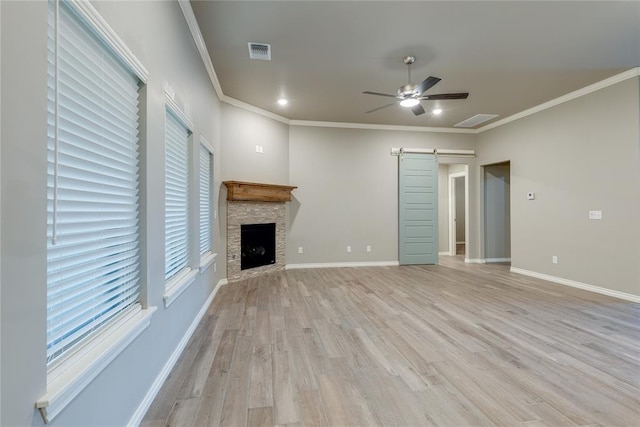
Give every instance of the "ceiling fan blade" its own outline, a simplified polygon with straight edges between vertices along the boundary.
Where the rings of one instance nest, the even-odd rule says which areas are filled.
[[[443,94],[425,95],[420,97],[419,99],[422,100],[445,100],[462,99],[466,99],[469,95],[469,93],[446,93],[448,94]]]
[[[365,112],[366,113],[371,113],[388,107],[392,106],[396,104],[396,102],[393,103],[381,106]]]
[[[436,77],[430,76],[422,82],[417,86],[416,85],[416,90],[417,94],[421,94],[423,93],[432,87],[440,81],[441,79]]]
[[[425,113],[425,111],[423,107],[419,104],[418,104],[413,107],[411,107],[412,112],[417,116]]]
[[[398,96],[396,95],[388,94],[376,92],[368,91],[366,91],[362,93],[365,94],[367,94],[380,96],[391,97],[396,98]]]

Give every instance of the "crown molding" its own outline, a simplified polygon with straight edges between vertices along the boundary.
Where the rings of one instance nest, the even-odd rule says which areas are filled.
[[[289,124],[293,126],[323,127],[334,128],[366,129],[371,130],[379,130],[402,131],[418,132],[441,133],[455,133],[472,134],[477,133],[477,130],[471,129],[442,128],[432,127],[409,126],[393,125],[385,125],[358,123],[337,122],[317,121],[295,120],[291,120]]]
[[[250,111],[263,116],[283,123],[289,125],[291,122],[291,120],[287,118],[247,103],[231,97],[223,95],[221,101],[234,106],[245,110]]]
[[[588,86],[539,105],[515,114],[480,128],[476,129],[476,133],[481,133],[534,114],[597,91],[629,79],[640,76],[640,67],[636,67],[629,70]]]
[[[189,0],[177,0],[180,6],[197,48],[199,52],[218,98],[221,100],[225,97],[218,79],[199,27]]]

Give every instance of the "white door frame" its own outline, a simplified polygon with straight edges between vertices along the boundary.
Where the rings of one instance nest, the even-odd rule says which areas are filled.
[[[455,178],[464,177],[465,181],[465,219],[464,217],[465,225],[465,258],[466,256],[467,246],[466,244],[468,232],[468,183],[467,172],[459,172],[448,175],[449,179],[449,253],[452,257],[456,255],[456,220],[457,220],[455,216],[456,212],[455,206],[456,202],[455,185]]]

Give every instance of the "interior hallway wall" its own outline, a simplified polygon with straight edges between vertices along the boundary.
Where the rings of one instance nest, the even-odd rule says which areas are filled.
[[[640,145],[640,103],[639,78],[636,76],[507,124],[478,134],[478,164],[489,164],[511,160],[511,220],[512,228],[511,249],[512,267],[640,296],[640,271],[638,267],[640,256]],[[589,220],[590,210],[602,210],[603,220]],[[536,192],[536,200],[527,200],[527,192]],[[558,264],[551,263],[553,255],[558,256]]]

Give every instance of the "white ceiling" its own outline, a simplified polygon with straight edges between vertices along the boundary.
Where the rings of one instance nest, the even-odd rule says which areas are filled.
[[[300,120],[438,127],[449,127],[478,113],[499,114],[498,120],[579,89],[640,65],[640,2],[552,1],[408,1],[190,1],[224,94],[292,120]],[[400,106],[393,106],[367,115],[365,111],[387,104],[394,99],[362,94],[366,90],[393,94],[407,79],[407,70],[401,59],[410,54],[418,57],[412,71],[414,84],[431,75],[443,79],[426,93],[470,92],[467,100],[422,101],[427,113],[419,116]],[[247,42],[269,43],[272,47],[272,61],[249,60]],[[281,97],[289,98],[290,104],[283,108],[275,102]],[[429,112],[435,106],[445,111],[438,117]]]

